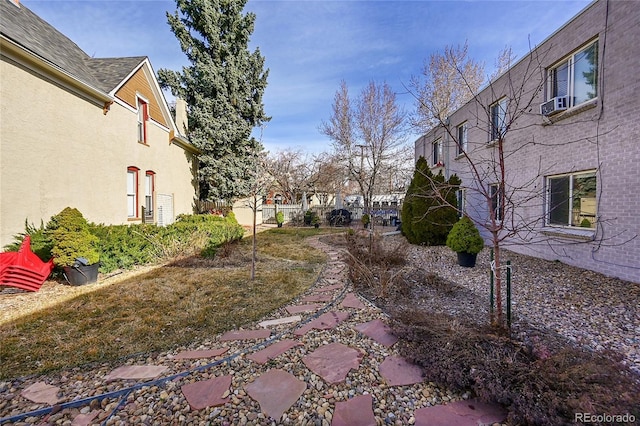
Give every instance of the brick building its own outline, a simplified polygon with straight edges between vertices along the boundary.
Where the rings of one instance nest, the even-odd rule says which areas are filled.
[[[501,226],[500,235],[506,238],[501,246],[517,252],[562,262],[635,282],[640,282],[640,81],[635,71],[640,67],[640,7],[633,1],[596,0],[478,93],[476,97],[454,112],[442,123],[415,141],[415,158],[426,158],[435,173],[456,174],[463,180],[458,199],[460,209],[477,223],[486,240],[490,237],[491,226]]]

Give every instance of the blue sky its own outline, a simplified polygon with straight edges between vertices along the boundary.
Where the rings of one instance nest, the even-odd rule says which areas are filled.
[[[269,69],[269,78],[264,100],[266,113],[273,118],[263,129],[262,142],[270,152],[291,148],[313,153],[330,150],[330,141],[317,130],[321,122],[329,119],[334,95],[343,79],[354,97],[369,81],[386,82],[397,92],[397,99],[408,112],[414,109],[413,97],[405,89],[412,76],[419,75],[424,63],[433,52],[439,52],[447,45],[461,45],[468,39],[470,56],[485,64],[487,74],[491,74],[497,54],[508,44],[519,59],[529,50],[529,46],[538,44],[589,4],[590,0],[541,0],[479,1],[441,0],[385,1],[365,0],[308,1],[249,0],[245,9],[257,15],[250,49],[259,47]],[[162,68],[179,70],[188,63],[167,23],[165,13],[176,9],[173,1],[144,0],[130,1],[98,0],[22,0],[22,3],[71,39],[90,55],[96,57],[148,56],[155,70]],[[413,133],[406,139],[411,145],[418,135]]]

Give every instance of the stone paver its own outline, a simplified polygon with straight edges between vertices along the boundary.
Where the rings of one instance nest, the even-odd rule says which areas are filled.
[[[379,365],[379,370],[388,386],[397,386],[410,385],[424,381],[422,369],[418,366],[407,362],[404,358],[397,356],[389,356]]]
[[[398,338],[392,334],[390,329],[384,321],[377,319],[372,321],[362,324],[356,326],[355,329],[385,346],[390,347],[397,342]]]
[[[285,339],[269,346],[264,349],[254,353],[247,356],[247,358],[259,363],[260,364],[266,363],[269,359],[273,359],[280,355],[288,350],[297,346],[304,346],[300,342],[293,340],[289,339]]]
[[[295,314],[302,313],[318,311],[317,310],[324,305],[317,303],[312,303],[310,304],[294,305],[288,306],[285,308],[289,314]]]
[[[308,368],[323,378],[326,382],[331,384],[341,382],[345,380],[347,375],[351,369],[357,369],[364,354],[358,350],[340,343],[332,343],[320,347],[313,352],[303,358],[303,361]]]
[[[293,315],[295,316],[284,317],[272,320],[266,320],[259,323],[257,324],[260,326],[265,328],[273,326],[288,324],[298,322],[300,322],[302,318],[300,315]]]
[[[344,299],[343,300],[340,305],[340,307],[347,308],[361,309],[366,308],[364,304],[355,294],[350,292],[346,294]]]
[[[88,426],[93,423],[93,420],[98,416],[100,412],[98,410],[94,410],[86,414],[80,414],[72,420],[71,426]]]
[[[301,302],[330,302],[333,298],[333,294],[320,293],[318,294],[312,294],[303,298]]]
[[[376,422],[372,406],[373,406],[373,400],[370,394],[355,397],[343,402],[336,402],[335,406],[335,410],[332,421],[331,426],[376,426]]]
[[[335,285],[331,285],[323,286],[319,287],[314,290],[313,289],[313,294],[332,292],[336,290],[344,288],[344,284],[333,284]]]
[[[122,366],[117,368],[112,371],[105,377],[105,381],[109,381],[121,379],[122,380],[133,380],[152,379],[158,377],[169,368],[165,366],[143,365],[132,365],[130,366]]]
[[[271,336],[271,330],[235,330],[226,333],[220,337],[221,341],[246,340],[265,339]]]
[[[232,381],[232,375],[226,375],[224,376],[216,377],[212,379],[200,381],[182,386],[181,389],[191,408],[197,410],[212,406],[219,406],[224,404],[229,400],[228,396],[224,396],[230,388]]]
[[[55,386],[49,385],[43,382],[37,382],[28,387],[21,392],[21,396],[33,402],[40,403],[45,403],[51,405],[57,404],[60,400],[57,395],[61,388]]]
[[[349,312],[330,311],[311,321],[298,329],[293,334],[297,336],[302,336],[312,329],[325,330],[333,328],[342,321],[346,320],[349,316]]]
[[[259,403],[262,411],[275,420],[279,420],[282,416],[299,398],[305,390],[307,386],[305,382],[300,380],[283,370],[273,369],[263,374],[253,382],[248,384],[245,388],[248,394]]]
[[[507,412],[501,407],[497,405],[483,403],[477,400],[469,400],[467,401],[458,401],[443,405],[421,408],[415,411],[416,426],[474,426],[498,423],[504,421],[507,416]]]

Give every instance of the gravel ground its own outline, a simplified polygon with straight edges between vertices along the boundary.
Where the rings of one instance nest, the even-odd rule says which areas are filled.
[[[153,356],[140,356],[123,359],[122,364],[148,364],[169,366],[167,375],[188,372],[185,376],[151,386],[140,387],[113,398],[95,399],[89,405],[61,410],[48,416],[45,424],[70,425],[76,414],[100,411],[95,424],[119,425],[140,424],[217,424],[262,425],[267,424],[330,425],[334,403],[362,393],[371,393],[376,403],[374,413],[378,424],[404,425],[412,423],[414,409],[470,397],[451,392],[428,382],[410,386],[386,387],[378,371],[378,366],[386,356],[397,354],[393,347],[387,348],[355,331],[353,326],[385,316],[378,308],[369,304],[366,309],[351,312],[350,318],[331,331],[312,330],[301,338],[303,345],[263,365],[249,361],[244,355],[261,348],[245,342],[222,342],[217,335],[206,341]],[[507,253],[504,258],[513,261],[513,324],[515,334],[523,323],[596,350],[610,349],[624,356],[625,362],[640,373],[640,313],[638,309],[640,286],[558,263]],[[455,296],[466,301],[455,308],[481,320],[488,317],[485,309],[479,307],[488,305],[489,252],[485,249],[479,256],[476,268],[457,267],[455,254],[445,247],[412,247],[408,249],[407,257],[413,266],[426,269],[453,282],[450,292],[440,292],[439,297]],[[132,387],[133,383],[120,381],[105,383],[104,378],[115,366],[105,364],[84,368],[77,368],[44,377],[21,378],[0,383],[0,418],[33,411],[47,406],[32,403],[18,396],[21,390],[38,381],[62,387],[65,403]],[[279,422],[267,419],[256,402],[245,393],[244,386],[273,367],[282,369],[307,382],[307,390]],[[300,359],[321,345],[338,341],[357,348],[366,353],[358,370],[350,372],[345,382],[333,385],[328,384],[305,367]],[[231,401],[223,406],[192,411],[180,390],[181,385],[232,373]],[[174,355],[183,350],[208,349],[229,346],[229,352],[222,357],[239,354],[213,367],[206,367],[212,360],[173,360]],[[283,325],[273,330],[278,339],[292,338],[293,327]],[[437,299],[426,294],[415,303],[438,308]],[[44,415],[23,419],[21,424],[32,424],[44,421]],[[283,309],[264,319],[272,319],[290,315]],[[389,243],[399,242],[403,237],[387,237]]]
[[[557,262],[547,261],[507,251],[502,256],[503,261],[512,260],[512,332],[517,335],[533,328],[548,336],[574,343],[597,351],[610,350],[623,357],[623,362],[640,375],[640,285],[596,273]],[[412,266],[424,269],[455,283],[456,309],[464,311],[466,315],[475,317],[488,322],[490,261],[487,248],[479,254],[475,268],[465,268],[457,266],[456,254],[445,247],[424,247],[410,246],[407,256]],[[431,302],[425,297],[422,303],[430,309],[440,309],[439,304]],[[503,306],[506,311],[506,283],[503,282]],[[389,238],[390,242],[399,243],[403,237]],[[527,336],[519,336],[526,341]],[[464,300],[468,303],[458,303]]]

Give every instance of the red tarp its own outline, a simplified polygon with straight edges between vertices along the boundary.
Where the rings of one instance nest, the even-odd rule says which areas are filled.
[[[38,291],[51,272],[53,268],[53,259],[45,263],[35,254],[31,251],[30,244],[30,236],[27,235],[24,239],[18,252],[10,252],[0,253],[0,286],[9,286],[31,291]]]

